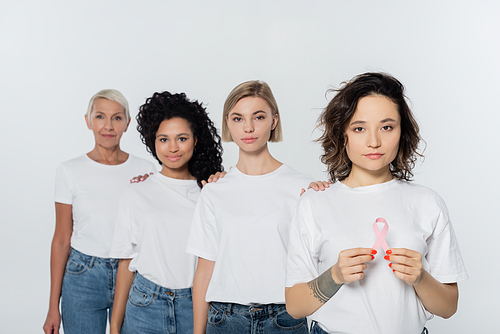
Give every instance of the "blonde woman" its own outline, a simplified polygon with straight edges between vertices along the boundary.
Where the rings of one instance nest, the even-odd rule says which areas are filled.
[[[222,137],[224,141],[234,141],[239,148],[239,158],[237,164],[221,179],[204,187],[196,207],[186,250],[199,258],[193,285],[194,333],[308,333],[305,318],[295,320],[286,312],[284,294],[286,267],[286,254],[290,222],[294,206],[299,198],[301,187],[312,182],[311,178],[295,171],[274,158],[268,150],[268,141],[281,142],[282,136],[278,107],[270,87],[262,81],[247,81],[234,88],[224,104]]]

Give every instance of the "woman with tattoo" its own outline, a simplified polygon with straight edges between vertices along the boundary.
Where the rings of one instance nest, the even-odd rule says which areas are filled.
[[[448,319],[456,312],[458,300],[458,282],[468,278],[444,201],[432,190],[409,182],[413,176],[412,169],[418,156],[419,128],[406,102],[403,85],[393,77],[379,73],[366,73],[356,77],[341,88],[320,116],[319,123],[325,131],[320,138],[324,151],[321,159],[327,166],[332,185],[323,192],[309,192],[302,196],[293,219],[288,248],[286,302],[288,313],[297,318],[308,316],[313,323],[312,333],[426,333],[425,324],[434,314]]]
[[[287,312],[285,306],[284,286],[286,273],[286,248],[293,209],[298,201],[301,187],[311,181],[309,177],[299,173],[275,159],[268,150],[268,141],[281,141],[281,128],[277,104],[268,85],[260,81],[249,81],[238,85],[229,95],[224,105],[222,138],[226,141],[234,141],[239,148],[239,161],[218,183],[210,183],[203,188],[195,212],[186,251],[199,257],[193,285],[194,333],[251,333],[308,333],[305,319],[294,320]]]

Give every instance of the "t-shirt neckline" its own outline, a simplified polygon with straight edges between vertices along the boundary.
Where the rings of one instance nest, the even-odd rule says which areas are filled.
[[[370,192],[379,191],[386,188],[390,187],[399,181],[396,179],[392,179],[392,180],[385,182],[377,184],[372,185],[353,188],[350,187],[341,182],[338,182],[338,188],[339,186],[342,190],[354,192]]]
[[[115,167],[126,166],[131,160],[132,155],[130,154],[128,154],[128,156],[127,160],[120,164],[114,165],[103,164],[96,161],[92,159],[85,153],[84,156],[88,161],[98,166],[101,166],[105,168],[111,168]]]
[[[155,173],[150,177],[153,177],[160,181],[160,182],[168,184],[173,184],[183,186],[192,186],[193,184],[197,184],[197,181],[195,180],[177,179],[166,176],[158,172],[159,173]]]
[[[244,173],[235,166],[233,168],[239,175],[250,178],[263,178],[272,176],[278,173],[282,170],[286,168],[285,166],[287,165],[283,164],[281,166],[270,172],[265,174],[259,175],[252,175],[246,174]]]

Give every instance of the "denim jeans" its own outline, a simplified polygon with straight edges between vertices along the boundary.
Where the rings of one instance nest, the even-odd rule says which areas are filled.
[[[121,333],[124,334],[134,334],[165,333],[188,334],[193,333],[193,315],[192,288],[176,289],[168,289],[158,285],[145,278],[138,273],[136,273],[129,295],[126,307],[126,311]]]
[[[307,334],[308,332],[305,318],[297,319],[292,318],[287,312],[284,304],[250,305],[251,306],[227,303],[212,302],[208,311],[207,334],[222,333],[249,334],[270,334],[274,333]]]
[[[312,324],[311,334],[329,334],[319,327],[315,321],[314,320]],[[428,330],[424,327],[424,328],[421,334],[428,334]]]
[[[67,263],[63,280],[61,299],[61,309],[62,321],[65,334],[72,334],[89,333],[104,334],[106,330],[106,324],[109,311],[109,318],[111,317],[115,288],[115,283],[119,260],[95,257],[84,254],[72,248]]]

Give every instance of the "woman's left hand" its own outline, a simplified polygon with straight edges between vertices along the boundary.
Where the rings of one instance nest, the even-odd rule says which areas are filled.
[[[388,251],[384,258],[391,262],[389,266],[393,271],[395,276],[410,285],[414,285],[418,283],[422,275],[423,268],[422,261],[422,256],[419,252],[412,250],[404,248],[393,248]]]

